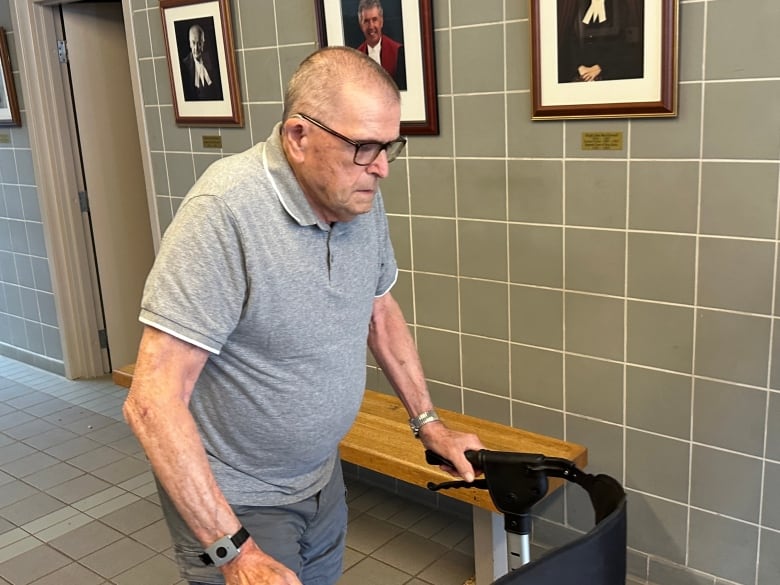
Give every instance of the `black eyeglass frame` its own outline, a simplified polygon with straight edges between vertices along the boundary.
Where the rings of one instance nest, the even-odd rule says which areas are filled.
[[[332,135],[353,146],[355,150],[353,157],[353,163],[359,166],[369,166],[375,161],[383,150],[385,151],[388,159],[388,163],[393,162],[403,150],[407,142],[406,138],[401,136],[391,141],[384,143],[373,141],[357,141],[349,138],[330,128],[321,122],[303,113],[297,113],[292,116],[303,119],[313,124]],[[367,162],[362,163],[357,161],[360,149],[365,146],[377,146],[379,147],[375,155]],[[393,149],[394,145],[397,150]]]

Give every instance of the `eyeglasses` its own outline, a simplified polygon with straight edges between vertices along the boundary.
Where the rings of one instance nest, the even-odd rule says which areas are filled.
[[[303,113],[297,113],[293,115],[305,120],[313,124],[332,135],[355,147],[353,159],[353,163],[360,166],[367,166],[372,164],[383,150],[386,152],[388,163],[393,162],[403,150],[407,141],[405,137],[399,137],[389,142],[383,143],[371,141],[357,141],[349,138],[339,133],[313,118]]]

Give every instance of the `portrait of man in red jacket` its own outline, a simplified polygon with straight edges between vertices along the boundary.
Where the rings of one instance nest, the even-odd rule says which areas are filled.
[[[367,54],[384,68],[395,81],[400,90],[406,90],[407,86],[404,45],[383,33],[384,21],[384,12],[380,0],[360,0],[358,7],[358,21],[365,40],[356,49]]]

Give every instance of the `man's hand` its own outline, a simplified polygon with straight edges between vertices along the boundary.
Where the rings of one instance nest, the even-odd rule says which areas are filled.
[[[302,585],[294,572],[265,553],[250,538],[241,548],[240,554],[230,562],[221,567],[227,585]]]
[[[472,482],[477,472],[467,460],[464,453],[469,450],[480,450],[485,448],[477,436],[470,433],[464,433],[448,429],[442,421],[427,423],[420,430],[419,435],[424,447],[452,462],[453,468],[443,465],[441,469],[468,482]]]
[[[602,70],[600,65],[596,64],[592,66],[586,66],[582,65],[578,67],[578,71],[581,80],[587,82],[597,80],[601,74]]]

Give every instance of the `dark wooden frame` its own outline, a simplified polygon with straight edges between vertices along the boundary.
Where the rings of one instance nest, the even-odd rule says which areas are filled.
[[[602,84],[610,83],[617,98],[608,103],[588,101],[584,90],[582,100],[575,99],[568,103],[562,103],[558,100],[546,99],[543,93],[543,87],[561,87],[565,85],[580,85],[585,90],[590,83],[574,84],[559,84],[557,78],[557,62],[555,66],[556,80],[550,80],[552,67],[543,67],[543,59],[548,56],[548,62],[553,62],[550,55],[542,55],[543,47],[550,39],[543,36],[559,32],[548,22],[543,22],[540,13],[542,3],[549,0],[530,0],[531,48],[532,68],[532,120],[580,118],[672,117],[677,115],[678,97],[678,36],[679,0],[645,0],[645,4],[657,4],[661,11],[660,38],[650,38],[644,34],[645,50],[658,50],[659,74],[657,79],[651,80],[661,90],[654,95],[648,94],[646,99],[620,99],[621,85],[635,80],[621,80],[590,82]],[[556,2],[544,5],[546,10]]]
[[[243,126],[243,115],[235,56],[229,0],[159,0],[160,10],[176,123],[180,125],[205,126]],[[177,21],[187,19],[213,17],[215,36],[214,42],[217,48],[219,71],[223,95],[223,100],[203,101],[185,100],[182,85],[179,46],[176,35],[169,36],[169,27],[173,27]]]
[[[0,107],[0,126],[21,126],[21,115],[14,80],[6,36],[5,29],[0,26],[0,62],[2,69],[2,86],[0,86],[0,92],[4,87],[7,107]]]
[[[401,133],[407,135],[439,135],[438,107],[433,32],[432,0],[397,0],[406,5],[415,5],[419,22],[419,37],[413,40],[420,45],[421,75],[412,79],[408,72],[412,69],[407,65],[408,90],[402,91],[402,108]],[[339,4],[342,0],[315,0],[315,7],[319,45],[323,47],[333,45],[345,45],[344,34],[339,38],[328,38],[328,26],[340,16],[341,11],[333,9],[332,4]],[[403,15],[405,45],[409,46],[408,36],[412,31],[411,19],[407,10]],[[405,113],[405,104],[414,100],[423,115],[409,115]],[[408,51],[405,58],[410,58]],[[384,0],[386,4],[391,0]]]

